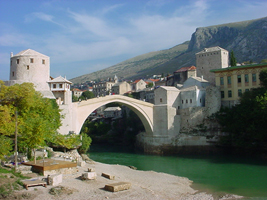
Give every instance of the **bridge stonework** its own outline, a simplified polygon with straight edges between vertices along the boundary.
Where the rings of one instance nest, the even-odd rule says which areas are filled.
[[[73,116],[73,122],[72,126],[74,130],[77,134],[79,133],[81,129],[83,124],[89,115],[96,109],[100,107],[109,103],[115,102],[119,103],[128,107],[136,113],[141,120],[144,126],[146,131],[146,135],[148,135],[152,136],[153,134],[153,104],[149,103],[139,100],[124,96],[120,95],[108,95],[108,96],[90,99],[86,101],[76,102],[72,104]]]

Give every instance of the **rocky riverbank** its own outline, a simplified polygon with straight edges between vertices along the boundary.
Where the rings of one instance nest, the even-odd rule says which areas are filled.
[[[191,187],[192,182],[188,178],[180,177],[163,173],[159,173],[152,171],[145,171],[135,170],[127,166],[115,165],[110,165],[87,160],[83,166],[78,166],[74,174],[63,174],[63,181],[57,186],[52,186],[48,185],[47,188],[41,186],[31,187],[27,190],[24,189],[17,192],[17,196],[27,196],[27,199],[37,200],[58,199],[62,199],[71,200],[75,199],[79,200],[98,199],[154,199],[181,199],[185,200],[190,199],[198,200],[229,199],[239,199],[242,197],[227,194],[219,195],[214,195],[199,191],[196,190]],[[131,182],[131,189],[117,192],[110,192],[103,189],[106,184],[118,183],[117,182]],[[96,180],[81,180],[82,173],[87,172],[89,167],[95,169],[97,176]],[[115,180],[110,180],[100,175],[103,173],[107,173],[115,176]],[[39,176],[35,178],[41,179],[46,177]]]

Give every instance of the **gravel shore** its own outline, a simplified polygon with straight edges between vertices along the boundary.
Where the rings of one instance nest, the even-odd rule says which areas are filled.
[[[189,200],[237,199],[241,198],[240,196],[232,195],[212,196],[214,195],[198,191],[191,188],[192,181],[187,178],[171,175],[164,173],[159,173],[152,171],[143,171],[131,169],[130,167],[118,165],[110,165],[91,161],[82,167],[77,167],[77,171],[73,174],[64,174],[62,183],[58,186],[52,186],[48,185],[47,188],[41,186],[29,187],[28,192],[24,189],[18,193],[26,193],[30,194],[28,199],[39,200],[53,200],[57,199],[72,200],[85,200],[92,199],[96,200],[107,199],[128,199],[161,200],[166,199],[170,200],[174,199]],[[131,189],[117,192],[110,192],[103,189],[106,184],[116,183],[119,182],[131,182]],[[94,168],[98,178],[95,180],[81,180],[80,176],[84,173],[88,171],[88,168]],[[61,187],[61,193],[57,194],[50,194],[51,188]],[[101,176],[102,173],[105,173],[116,176],[114,180],[110,180]],[[45,177],[37,177],[40,179]]]

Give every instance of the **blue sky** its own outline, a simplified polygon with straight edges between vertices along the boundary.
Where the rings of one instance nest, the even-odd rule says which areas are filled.
[[[30,48],[50,57],[50,72],[51,76],[56,77],[60,75],[65,76],[69,79],[106,68],[135,56],[153,51],[167,49],[190,39],[192,34],[198,27],[202,27],[226,23],[260,18],[267,16],[267,0],[225,0],[221,1],[217,0],[0,0],[0,80],[9,80],[9,72],[10,52],[16,54],[23,50]]]

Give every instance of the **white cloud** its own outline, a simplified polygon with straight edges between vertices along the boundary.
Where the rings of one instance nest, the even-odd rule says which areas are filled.
[[[125,4],[117,4],[107,7],[103,8],[101,12],[103,15],[104,15],[116,10],[117,9],[123,6]]]
[[[42,12],[35,12],[30,14],[29,14],[25,16],[25,20],[23,20],[27,23],[30,23],[37,19],[39,19],[43,21],[50,22],[57,25],[65,27],[63,25],[59,23],[54,20],[54,16],[46,14]]]

